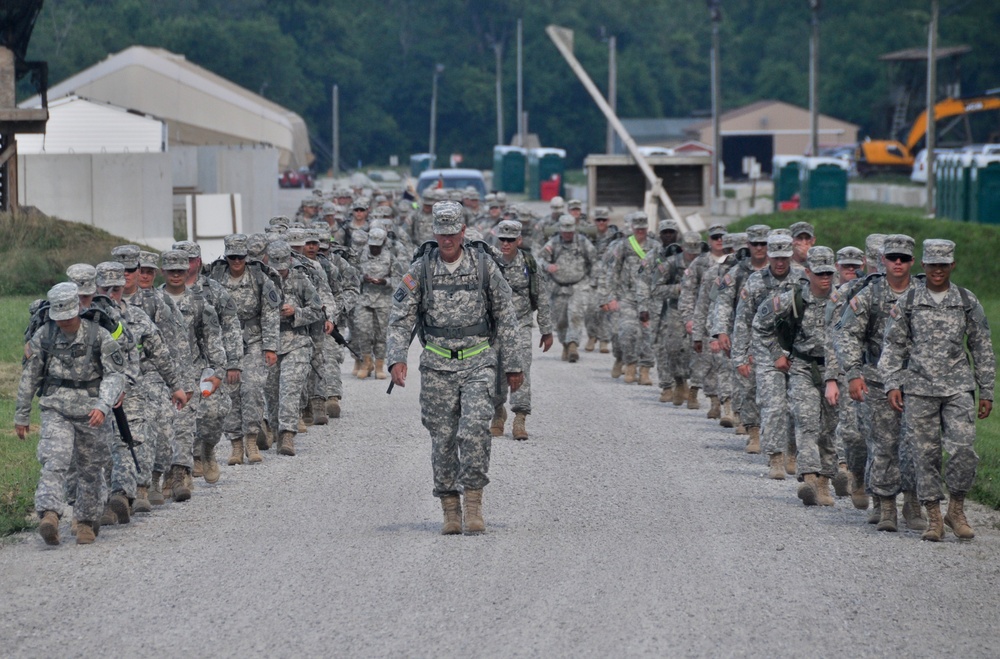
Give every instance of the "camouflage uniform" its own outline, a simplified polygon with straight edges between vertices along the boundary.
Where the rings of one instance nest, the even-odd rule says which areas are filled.
[[[736,253],[729,253],[723,260],[710,266],[704,273],[701,286],[697,294],[693,319],[693,335],[700,337],[695,341],[702,341],[702,354],[709,366],[709,372],[715,374],[717,396],[723,405],[729,403],[735,387],[734,372],[728,359],[722,352],[713,352],[710,347],[713,336],[712,331],[711,310],[719,296],[719,286],[725,273],[735,265],[737,258]],[[733,244],[745,244],[745,234],[727,234],[723,238],[729,252],[733,252]],[[714,394],[709,388],[705,393],[710,397]]]
[[[559,340],[564,347],[574,343],[580,346],[585,328],[585,315],[590,295],[590,278],[596,257],[595,247],[584,236],[576,233],[575,224],[571,216],[565,215],[560,222],[559,231],[573,232],[573,239],[567,243],[560,233],[551,237],[541,250],[538,259],[546,270],[548,265],[555,265],[557,270],[548,274],[551,280],[551,309],[556,325]]]
[[[393,256],[390,250],[385,247],[386,235],[381,229],[373,229],[369,236],[368,245],[384,247],[378,255],[374,255],[366,248],[360,259],[360,274],[361,278],[360,295],[354,310],[354,327],[357,332],[354,341],[357,351],[364,357],[384,361],[386,354],[385,340],[389,313],[392,303],[392,292],[402,276],[402,263]],[[367,279],[381,280],[385,283],[373,283]]]
[[[609,225],[603,234],[596,231],[591,239],[595,247],[596,256],[593,267],[593,272],[590,283],[591,288],[590,302],[584,319],[589,339],[597,339],[603,344],[610,342],[612,337],[611,318],[611,313],[600,309],[600,304],[597,291],[601,276],[601,270],[604,266],[604,258],[611,244],[620,238],[621,233],[617,226]],[[595,217],[607,215],[607,209],[597,209],[595,213]]]
[[[704,326],[698,326],[694,321],[698,298],[706,272],[725,258],[713,254],[709,251],[705,251],[690,263],[684,274],[681,284],[681,292],[678,302],[678,311],[685,324],[692,323],[692,330],[688,339],[693,343],[701,342],[706,349],[707,339]],[[704,349],[700,352],[692,352],[690,386],[693,390],[702,389],[705,396],[718,396],[719,389],[717,364],[709,350]],[[709,229],[710,235],[725,234],[725,230],[718,224]],[[689,402],[696,399],[690,398]]]
[[[652,324],[658,381],[660,389],[671,389],[678,379],[687,379],[690,375],[690,364],[691,346],[684,330],[683,320],[677,308],[683,274],[689,264],[683,251],[677,244],[673,246],[662,246],[648,253],[642,267],[646,276],[637,283],[637,298],[640,312],[648,312]]]

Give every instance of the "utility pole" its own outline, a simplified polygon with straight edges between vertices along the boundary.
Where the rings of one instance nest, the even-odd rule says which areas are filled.
[[[936,211],[935,194],[936,177],[935,172],[936,120],[935,106],[936,102],[936,50],[939,14],[939,0],[931,0],[931,18],[928,30],[927,79],[927,116],[926,145],[927,155],[926,164],[927,170],[926,194],[927,200],[926,209],[927,215],[934,216]]]
[[[809,72],[810,133],[810,156],[817,157],[819,152],[818,127],[818,94],[817,90],[818,68],[819,34],[819,19],[818,14],[821,7],[821,0],[809,0],[811,11],[811,26]]]
[[[332,88],[332,173],[333,177],[338,176],[340,170],[339,159],[339,86],[335,83]]]
[[[517,124],[518,142],[516,146],[525,147],[523,112],[523,56],[522,19],[518,19],[517,24]]]
[[[431,108],[430,125],[429,148],[428,152],[433,157],[436,153],[436,126],[438,78],[445,68],[443,64],[437,63],[435,67],[432,80],[432,91]]]
[[[721,198],[722,182],[722,174],[720,164],[722,160],[722,148],[720,122],[720,94],[719,31],[719,25],[722,19],[720,0],[707,0],[712,24],[712,38],[710,62],[711,93],[713,139],[712,164],[713,196],[717,199]]]
[[[497,138],[496,145],[504,145],[503,115],[502,92],[502,43],[498,42],[493,45],[494,48],[496,61],[496,95],[497,127]]]
[[[613,113],[617,115],[617,91],[616,93],[617,79],[616,48],[616,36],[608,36],[609,61],[608,103]],[[611,122],[607,121],[606,153],[611,155],[614,151],[614,129]]]

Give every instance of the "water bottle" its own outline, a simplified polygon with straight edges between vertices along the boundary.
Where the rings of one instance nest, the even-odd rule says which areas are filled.
[[[214,383],[209,380],[214,374],[214,370],[211,368],[205,368],[201,374],[200,388],[202,396],[207,398],[214,392]]]

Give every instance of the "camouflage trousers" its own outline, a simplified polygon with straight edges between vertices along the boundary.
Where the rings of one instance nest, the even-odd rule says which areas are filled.
[[[495,366],[484,366],[460,371],[438,371],[421,367],[421,384],[420,399],[422,424],[430,433],[432,442],[431,457],[434,484],[433,495],[438,497],[457,493],[461,490],[481,489],[489,483],[488,473],[491,447],[489,428],[494,409]]]
[[[297,432],[300,415],[300,402],[311,367],[311,359],[312,347],[304,346],[278,356],[278,366],[269,371],[267,382],[267,397],[270,402],[268,410],[269,414],[269,426],[272,430]]]
[[[203,443],[215,448],[221,440],[224,421],[232,406],[227,383],[208,397],[203,397],[197,387],[191,399],[175,418],[175,429],[180,455],[175,455],[173,463],[193,469],[193,457],[201,458]],[[220,376],[225,383],[225,374]]]
[[[341,367],[344,361],[346,352],[345,348],[336,342],[332,336],[326,335],[323,343],[324,363],[324,377],[326,385],[326,397],[332,397],[343,398],[343,387],[341,371]]]
[[[581,344],[585,329],[585,320],[586,312],[590,299],[590,287],[586,280],[569,286],[553,285],[550,299],[552,316],[559,342],[564,345],[571,343]]]
[[[837,470],[836,452],[834,448],[834,437],[836,425],[836,409],[827,402],[824,395],[824,389],[815,385],[807,364],[801,360],[795,360],[788,376],[788,403],[791,410],[794,427],[795,442],[797,446],[797,476],[801,479],[803,475],[812,473],[833,477]]]
[[[917,487],[912,448],[902,428],[903,415],[893,410],[889,404],[883,384],[875,382],[866,382],[868,389],[864,402],[856,404],[859,432],[864,438],[867,455],[865,481],[870,491],[880,496],[895,496],[902,491],[916,491]],[[849,469],[854,473],[855,465],[854,460],[849,451]]]
[[[620,304],[620,338],[622,350],[622,361],[626,364],[635,364],[646,367],[653,367],[655,363],[652,345],[652,333],[649,326],[644,326],[639,320],[636,303],[622,300]]]
[[[751,366],[750,376],[746,378],[739,374],[732,360],[728,360],[730,369],[732,374],[733,388],[732,404],[739,416],[740,423],[747,428],[760,426],[760,413],[756,398],[756,383],[755,366]]]
[[[111,433],[111,423],[109,418],[99,428],[91,428],[87,417],[69,418],[53,410],[44,408],[40,410],[41,422],[41,432],[36,454],[41,467],[34,500],[35,510],[39,513],[52,510],[62,517],[66,503],[67,477],[72,463],[75,473],[73,489],[74,518],[79,521],[97,521],[103,511],[106,487],[102,470],[110,459],[108,452],[108,437]]]
[[[703,348],[700,353],[692,351],[690,385],[700,387],[706,396],[715,396],[719,395],[718,369],[720,364],[713,356],[706,343],[703,341]]]
[[[530,371],[532,360],[533,334],[532,325],[520,325],[517,330],[517,348],[523,368],[524,381],[517,391],[510,393],[506,377],[499,377],[499,393],[496,405],[500,405],[509,400],[511,410],[516,413],[531,414]]]
[[[908,394],[904,396],[903,426],[905,440],[912,446],[916,475],[917,495],[921,502],[939,501],[944,498],[944,485],[949,493],[965,494],[972,488],[979,459],[974,449],[976,409],[975,399],[972,392],[964,392],[945,397],[931,397]],[[941,475],[942,452],[948,453],[949,457],[943,480]]]
[[[861,434],[858,422],[857,405],[850,397],[847,383],[841,378],[838,382],[840,394],[836,414],[837,421],[835,435],[835,449],[837,453],[839,463],[845,463],[849,472],[854,474],[857,482],[862,482],[864,477],[868,453],[865,441]]]
[[[260,430],[264,415],[264,387],[266,380],[267,368],[260,342],[248,346],[243,357],[241,378],[239,383],[229,388],[231,407],[224,421],[224,433],[227,440],[232,441],[241,439],[248,435],[255,435]]]
[[[795,454],[795,441],[788,401],[788,377],[771,364],[769,355],[755,355],[756,399],[760,414],[761,444],[763,452],[768,455],[779,453]]]
[[[300,397],[300,408],[305,409],[312,399],[316,398],[325,400],[327,393],[325,358],[323,347],[327,335],[323,333],[314,337],[310,355],[310,360],[305,382]]]
[[[357,333],[354,341],[357,352],[363,357],[373,354],[375,359],[384,359],[386,355],[386,341],[389,312],[392,304],[374,306],[359,306],[354,309],[354,328]]]
[[[659,329],[653,333],[656,337],[655,353],[656,357],[656,368],[660,389],[674,387],[676,378],[689,378],[692,350],[684,329],[683,321],[677,311],[672,308],[667,311],[665,316],[659,320]]]
[[[116,420],[112,419],[113,432],[109,437],[109,448],[111,457],[110,472],[107,476],[111,492],[123,492],[130,500],[135,498],[138,481],[136,466],[128,447],[124,442]],[[148,463],[147,455],[151,452],[147,440],[147,424],[145,418],[145,399],[138,404],[135,398],[144,399],[139,391],[127,395],[123,405],[131,434],[135,443],[136,457],[142,467],[144,457]],[[144,473],[145,479],[149,481],[149,473]]]
[[[703,348],[703,352],[706,352],[711,364],[711,369],[716,375],[716,380],[717,386],[715,395],[719,397],[721,402],[726,402],[732,399],[735,384],[733,380],[734,374],[729,364],[729,361],[722,352],[715,353],[711,352],[707,340]],[[711,390],[707,390],[706,395],[713,395]]]
[[[146,415],[149,419],[146,428],[145,452],[140,453],[140,461],[143,471],[140,475],[139,485],[148,487],[151,482],[151,471],[163,473],[168,472],[172,464],[181,464],[174,461],[181,453],[174,427],[176,419],[179,413],[172,405],[169,392],[165,384],[159,376],[152,377],[153,374],[145,374],[143,380],[143,385],[146,390],[147,409]],[[150,461],[148,470],[146,460]]]
[[[589,338],[605,342],[610,341],[612,336],[611,325],[611,313],[601,310],[598,303],[595,289],[591,288],[585,315],[585,325],[587,334]]]

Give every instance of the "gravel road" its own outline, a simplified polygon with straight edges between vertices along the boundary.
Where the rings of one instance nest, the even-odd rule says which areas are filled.
[[[162,507],[128,525],[103,529],[96,545],[73,545],[65,522],[62,547],[47,548],[35,534],[23,534],[0,546],[0,655],[7,657],[102,655],[111,657],[168,656],[814,656],[831,653],[864,656],[996,656],[1000,642],[995,616],[1000,599],[1000,539],[996,514],[975,506],[970,516],[978,537],[970,542],[923,543],[916,532],[879,533],[843,498],[832,508],[804,508],[795,497],[795,484],[768,480],[763,458],[744,455],[741,440],[697,412],[658,403],[656,387],[627,386],[608,377],[611,356],[583,352],[580,364],[561,363],[557,349],[535,359],[535,406],[526,443],[506,437],[493,441],[492,478],[483,501],[488,530],[482,537],[439,536],[440,507],[432,497],[428,435],[419,422],[416,369],[410,386],[385,396],[386,383],[347,377],[343,417],[300,436],[297,458],[268,454],[264,465],[227,467],[216,486],[199,481],[191,502]]]

